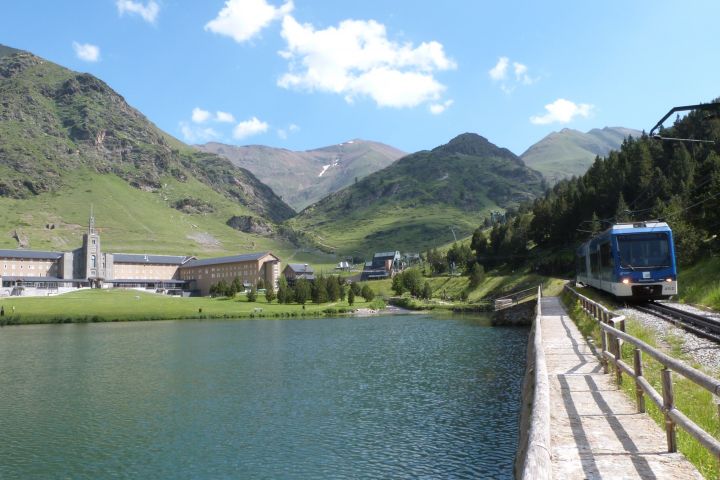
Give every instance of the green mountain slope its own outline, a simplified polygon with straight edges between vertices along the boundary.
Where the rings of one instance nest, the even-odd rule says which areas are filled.
[[[0,196],[20,198],[56,190],[67,182],[66,176],[75,168],[86,167],[98,173],[113,173],[139,189],[153,191],[160,188],[164,175],[182,182],[192,177],[209,186],[258,215],[282,222],[294,212],[248,171],[237,168],[215,155],[200,153],[162,132],[103,82],[92,75],[75,73],[24,51],[0,56]]]
[[[286,202],[298,211],[334,192],[339,190],[368,175],[385,167],[406,154],[402,151],[381,143],[356,139],[347,142],[322,148],[305,151],[294,151],[257,145],[245,146],[232,146],[213,142],[197,146],[199,150],[218,154],[228,159],[236,165],[250,170],[263,182],[269,186]]]
[[[520,156],[526,165],[541,172],[550,183],[554,184],[563,179],[584,174],[590,167],[597,156],[604,157],[612,150],[618,150],[628,135],[638,139],[642,132],[636,130],[620,127],[606,127],[602,129],[593,129],[585,133],[571,129],[564,129],[559,132],[553,132],[532,146]]]
[[[306,232],[328,248],[344,254],[359,252],[365,254],[383,250],[421,250],[450,241],[473,231],[489,211],[515,206],[542,193],[542,175],[526,167],[518,157],[508,150],[497,147],[479,135],[466,133],[431,151],[422,151],[408,156],[309,207],[288,222],[293,228]]]
[[[251,173],[214,154],[199,152],[161,131],[99,79],[87,74],[76,73],[28,53],[2,46],[0,50],[0,247],[64,250],[78,247],[92,204],[103,239],[103,246],[110,251],[199,254],[203,255],[267,249],[275,251],[285,259],[294,253],[295,247],[280,236],[274,222],[282,222],[295,212]],[[240,224],[269,227],[237,230],[226,224],[233,217],[244,219]],[[306,261],[318,261],[318,257],[300,255]]]

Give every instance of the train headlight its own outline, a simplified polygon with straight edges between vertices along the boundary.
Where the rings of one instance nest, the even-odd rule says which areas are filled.
[[[672,282],[673,280],[672,278],[668,278],[667,277],[666,282]]]
[[[623,278],[622,281],[622,283],[627,285],[628,284],[630,283],[630,279],[628,278]]]

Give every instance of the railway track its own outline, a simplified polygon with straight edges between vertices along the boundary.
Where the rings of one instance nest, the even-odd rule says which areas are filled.
[[[701,337],[720,343],[720,320],[702,315],[681,310],[662,303],[654,302],[650,302],[643,305],[635,305],[634,308],[643,312],[657,316]]]

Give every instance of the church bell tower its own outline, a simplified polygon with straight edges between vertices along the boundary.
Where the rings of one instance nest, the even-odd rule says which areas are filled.
[[[95,220],[92,205],[91,210],[88,227],[88,232],[83,235],[83,245],[82,249],[84,254],[85,264],[85,276],[92,287],[100,287],[105,276],[104,267],[102,264],[102,260],[100,238],[95,227]]]

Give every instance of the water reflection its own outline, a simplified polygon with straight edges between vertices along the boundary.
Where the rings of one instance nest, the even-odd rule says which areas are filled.
[[[98,478],[102,477],[173,478],[510,478],[517,439],[517,414],[527,335],[526,330],[491,328],[476,316],[448,317],[407,316],[304,320],[272,320],[132,323],[17,327],[0,329],[1,429],[5,441],[0,453],[0,478]]]

